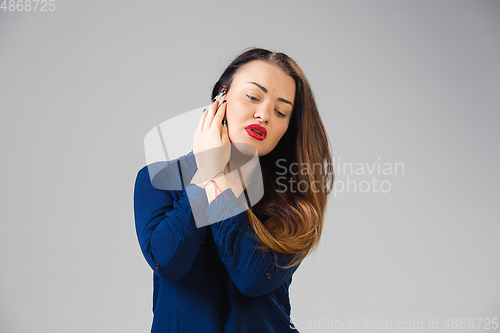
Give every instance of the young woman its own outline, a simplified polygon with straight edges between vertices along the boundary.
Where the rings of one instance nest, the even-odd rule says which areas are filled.
[[[202,113],[194,138],[193,152],[166,164],[160,177],[150,175],[146,166],[139,171],[135,184],[134,203],[137,236],[144,256],[154,272],[153,313],[152,332],[297,332],[290,319],[289,287],[294,273],[304,258],[315,249],[320,239],[327,200],[334,180],[328,139],[306,77],[295,61],[283,53],[276,53],[263,49],[251,49],[236,57],[223,73],[212,92],[212,104]],[[247,191],[256,189],[235,184],[230,178],[230,166],[240,166],[237,161],[245,160],[245,146],[251,146],[258,157],[264,196],[250,208]],[[167,190],[175,188],[180,184],[183,190]]]

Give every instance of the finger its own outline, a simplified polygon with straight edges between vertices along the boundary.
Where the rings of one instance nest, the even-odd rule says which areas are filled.
[[[229,161],[230,159],[231,151],[231,147],[229,138],[228,134],[228,130],[227,126],[222,126],[221,133],[221,139],[224,149],[226,157],[226,160]]]
[[[196,132],[198,132],[199,133],[203,127],[204,122],[207,115],[208,111],[207,111],[209,107],[208,106],[202,114],[200,118],[199,123],[197,127]]]
[[[220,101],[223,95],[220,94],[216,96],[215,101],[213,101],[208,111],[207,112],[208,114],[203,127],[203,131],[207,130],[211,127],[215,114],[216,113],[218,108],[220,105]]]
[[[212,124],[213,125],[220,129],[221,126],[222,128],[222,120],[224,117],[226,111],[227,105],[227,100],[224,100],[219,106],[214,116],[214,118]]]
[[[207,115],[203,124],[203,126],[202,131],[203,131],[207,130],[210,126],[212,122],[215,111],[218,106],[218,101],[220,97],[220,95],[217,95],[212,102],[206,112],[208,114]]]
[[[229,140],[228,130],[227,126],[222,126],[221,131],[221,143],[222,141],[223,145],[230,144],[230,138]]]

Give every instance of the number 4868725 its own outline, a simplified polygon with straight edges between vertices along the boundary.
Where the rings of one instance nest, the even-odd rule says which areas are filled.
[[[6,11],[12,11],[10,12],[17,11],[55,11],[55,0],[3,0],[2,4],[0,5],[0,9]]]

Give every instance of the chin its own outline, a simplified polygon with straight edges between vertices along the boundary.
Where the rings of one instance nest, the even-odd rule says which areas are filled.
[[[272,151],[274,149],[269,149],[269,147],[264,147],[267,145],[264,143],[266,139],[264,141],[260,142],[250,137],[245,133],[243,136],[234,136],[235,138],[234,142],[229,134],[228,133],[230,143],[241,143],[248,144],[252,145],[255,149],[259,157],[266,155]]]

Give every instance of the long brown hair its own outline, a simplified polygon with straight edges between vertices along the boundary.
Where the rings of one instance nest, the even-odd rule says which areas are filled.
[[[278,253],[293,255],[290,265],[278,267],[289,268],[298,264],[317,247],[322,231],[324,214],[327,202],[327,195],[331,192],[334,180],[334,176],[329,142],[308,81],[302,70],[294,60],[285,54],[273,52],[260,48],[252,48],[237,56],[225,70],[213,88],[212,99],[216,96],[223,84],[228,92],[234,75],[241,66],[251,61],[260,59],[277,66],[294,79],[296,90],[291,119],[287,130],[277,145],[270,153],[259,157],[264,185],[264,196],[252,209],[267,218],[263,224],[251,210],[247,208],[247,217],[260,243],[259,249],[274,251]],[[283,183],[288,184],[296,184],[296,188],[282,187]],[[277,173],[284,182],[277,182]],[[308,167],[309,172],[304,171],[303,166]]]

